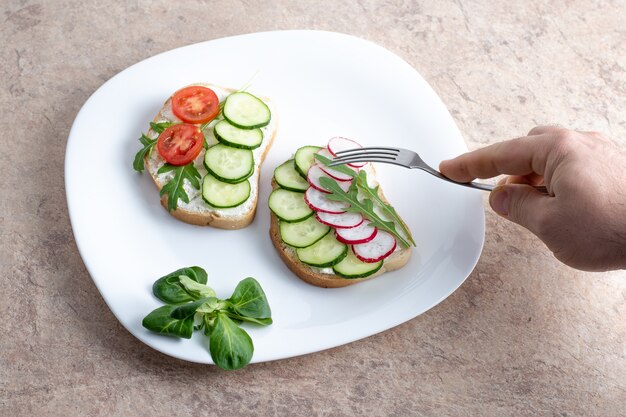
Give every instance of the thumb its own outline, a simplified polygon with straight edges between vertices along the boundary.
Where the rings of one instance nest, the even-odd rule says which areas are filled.
[[[527,185],[519,184],[506,184],[496,187],[490,194],[489,202],[493,210],[500,215],[528,229],[533,233],[538,234],[540,229],[539,218],[546,218],[542,214],[547,210],[546,203],[550,197],[539,192]]]

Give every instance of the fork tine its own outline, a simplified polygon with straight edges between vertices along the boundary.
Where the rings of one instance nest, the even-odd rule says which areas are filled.
[[[329,164],[329,167],[351,163],[362,162],[373,162],[392,163],[396,163],[396,159],[389,157],[358,157],[354,158],[345,158],[337,159],[333,160],[333,162]]]
[[[388,151],[396,153],[400,152],[400,148],[382,147],[361,147],[363,148],[358,148],[350,149],[339,151],[334,154],[339,155],[346,155],[346,157],[348,153],[355,153],[371,151]]]
[[[339,154],[336,155],[335,159],[341,158],[358,157],[378,156],[389,157],[397,157],[400,153],[396,153],[387,151],[371,151],[367,150],[367,151],[356,152]]]
[[[344,154],[336,157],[332,160],[351,158],[362,157],[375,157],[392,158],[394,159],[398,157],[398,154],[389,153],[383,152],[362,152],[364,153]]]

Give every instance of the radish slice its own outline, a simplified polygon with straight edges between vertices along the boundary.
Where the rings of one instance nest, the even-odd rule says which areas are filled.
[[[320,178],[324,177],[329,178],[331,177],[323,171],[319,165],[312,165],[307,174],[307,180],[310,185],[319,191],[326,193],[331,193],[322,187],[320,183]],[[337,183],[341,189],[347,192],[350,187],[351,182],[341,181],[337,181]]]
[[[316,217],[319,222],[327,225],[334,228],[339,229],[345,229],[354,228],[362,224],[364,220],[363,216],[360,213],[348,212],[340,214],[333,214],[321,212],[316,213]]]
[[[330,153],[335,157],[337,152],[347,150],[362,148],[362,146],[353,140],[341,137],[334,137],[329,140],[327,147]],[[366,165],[368,162],[360,162],[356,163],[352,163],[346,165],[356,168],[360,168]]]
[[[317,212],[322,212],[334,214],[338,214],[346,212],[346,210],[350,205],[344,202],[334,201],[327,198],[327,194],[312,187],[309,187],[304,195],[304,200],[311,209]]]
[[[358,244],[365,243],[369,242],[375,238],[379,230],[376,227],[369,225],[369,221],[365,221],[358,226],[353,228],[343,229],[336,229],[336,238],[341,242],[348,244]]]
[[[367,243],[353,244],[353,251],[357,258],[366,263],[374,263],[386,258],[396,249],[396,239],[390,234],[383,231],[379,231],[373,239]]]
[[[330,167],[325,166],[318,161],[317,163],[324,172],[328,175],[334,179],[338,181],[352,181],[352,177],[349,175],[338,171]],[[317,154],[325,157],[332,160],[334,157],[327,148],[322,148]]]

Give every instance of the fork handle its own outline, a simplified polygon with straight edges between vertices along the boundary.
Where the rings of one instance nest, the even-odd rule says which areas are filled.
[[[492,184],[488,184],[475,182],[464,183],[453,181],[444,177],[447,181],[463,186],[471,188],[478,189],[491,192],[496,186]],[[533,186],[531,185],[534,189],[543,194],[550,194],[545,186]]]
[[[439,178],[452,183],[470,188],[478,189],[491,192],[496,187],[495,185],[476,182],[468,182],[464,183],[455,181],[445,176],[438,171],[433,169],[429,169],[425,166],[421,166],[417,167]],[[539,192],[543,194],[549,195],[548,189],[544,186],[531,186]]]

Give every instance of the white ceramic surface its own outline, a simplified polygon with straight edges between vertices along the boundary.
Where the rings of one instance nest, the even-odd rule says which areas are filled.
[[[212,363],[201,331],[188,341],[151,334],[141,326],[142,317],[161,304],[151,293],[151,285],[157,278],[182,266],[199,265],[209,272],[209,284],[224,298],[230,295],[238,281],[249,275],[255,277],[266,291],[273,313],[274,324],[265,328],[246,326],[255,344],[253,362],[268,361],[318,351],[354,341],[396,326],[428,310],[449,296],[468,276],[479,258],[484,238],[484,215],[480,191],[448,184],[426,174],[388,165],[377,165],[378,175],[386,194],[412,230],[418,245],[407,267],[364,283],[340,289],[321,289],[302,282],[284,266],[270,243],[267,201],[273,169],[304,144],[323,144],[333,135],[352,137],[364,145],[394,145],[414,149],[435,167],[442,159],[467,151],[463,139],[443,103],[419,74],[398,56],[368,41],[337,33],[310,31],[280,31],[244,35],[194,44],[154,56],[124,70],[100,87],[83,106],[73,125],[67,145],[65,171],[68,206],[76,242],[89,273],[112,312],[131,333],[146,344],[166,354],[189,361]],[[147,173],[140,175],[132,170],[133,156],[140,147],[137,139],[164,101],[177,88],[195,82],[209,82],[238,88],[244,84],[258,71],[250,91],[270,97],[277,105],[280,121],[278,136],[262,168],[259,206],[255,222],[243,230],[229,231],[188,225],[170,217],[160,205],[157,191]]]

